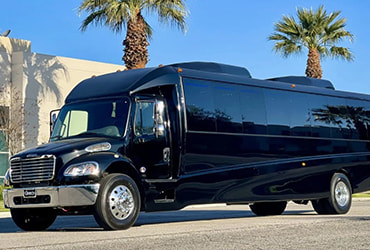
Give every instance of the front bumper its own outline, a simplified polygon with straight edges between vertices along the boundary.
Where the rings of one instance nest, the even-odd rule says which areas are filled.
[[[62,207],[81,206],[85,206],[94,205],[96,201],[100,185],[101,184],[88,184],[84,185],[73,185],[65,186],[47,187],[25,188],[4,189],[3,192],[4,204],[6,208],[28,208],[51,207]]]

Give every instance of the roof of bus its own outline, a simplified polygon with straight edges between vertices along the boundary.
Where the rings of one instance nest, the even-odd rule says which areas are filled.
[[[113,96],[117,96],[125,94],[143,85],[147,81],[148,75],[152,75],[158,68],[146,68],[140,69],[128,70],[112,73],[102,75],[86,79],[81,82],[70,92],[65,101],[66,103],[94,98]],[[159,75],[169,75],[175,72],[168,72],[168,70],[164,70],[167,72],[163,72]],[[158,73],[156,76],[149,77],[152,79],[158,77]]]
[[[240,67],[216,63],[204,62],[188,62],[158,67],[128,70],[112,73],[90,78],[82,81],[73,89],[67,97],[65,102],[68,103],[72,102],[103,97],[127,95],[149,88],[166,85],[173,85],[179,83],[180,79],[180,75],[183,77],[198,79],[204,79],[214,81],[221,81],[245,85],[258,86],[270,88],[276,88],[294,91],[308,92],[317,94],[332,95],[343,97],[347,97],[370,100],[369,95],[359,94],[333,90],[328,82],[329,81],[313,79],[311,86],[306,83],[308,79],[302,79],[306,82],[301,83],[302,77],[283,77],[264,80],[253,79],[247,69]],[[316,80],[320,84],[324,83],[321,88],[314,84]],[[294,84],[294,89],[291,88]]]
[[[66,99],[66,103],[94,98],[123,95],[124,94],[128,94],[152,87],[166,85],[175,84],[179,82],[179,73],[178,68],[185,68],[191,71],[199,72],[191,75],[197,76],[204,75],[201,72],[213,73],[219,75],[219,74],[240,75],[249,78],[251,77],[249,73],[245,68],[217,63],[192,62],[186,63],[174,64],[160,67],[137,69],[122,71],[98,76],[83,80],[69,94]]]

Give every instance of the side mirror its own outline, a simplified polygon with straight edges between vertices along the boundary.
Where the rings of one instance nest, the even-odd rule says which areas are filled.
[[[54,110],[50,111],[50,135],[52,134],[55,123],[57,119],[58,115],[60,111],[60,109],[56,109],[58,110]]]
[[[163,136],[165,132],[165,105],[164,101],[158,100],[155,101],[154,114],[154,122],[155,126],[154,130],[156,137]]]

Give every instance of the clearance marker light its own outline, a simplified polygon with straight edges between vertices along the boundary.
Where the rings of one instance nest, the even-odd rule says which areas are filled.
[[[178,73],[181,73],[183,71],[182,68],[178,68]]]
[[[140,169],[140,171],[143,175],[146,171],[146,167],[142,166]]]
[[[294,88],[297,86],[294,84],[292,84],[291,87]]]
[[[305,167],[306,165],[306,163],[304,162],[302,162],[302,167]]]

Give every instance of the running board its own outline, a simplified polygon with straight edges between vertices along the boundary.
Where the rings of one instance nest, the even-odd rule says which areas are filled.
[[[154,203],[158,204],[162,204],[173,203],[175,200],[175,190],[173,189],[168,189],[170,190],[161,191],[159,195],[156,198],[158,199],[154,199]]]

